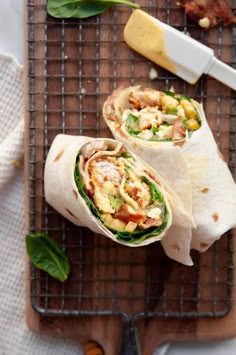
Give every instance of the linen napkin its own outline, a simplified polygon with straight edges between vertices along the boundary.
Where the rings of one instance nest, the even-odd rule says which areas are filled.
[[[25,321],[25,238],[24,215],[24,191],[23,158],[24,103],[23,69],[13,57],[0,53],[0,265],[0,355],[66,355],[83,354],[78,344],[62,339],[43,336],[39,334],[31,332],[28,328]]]

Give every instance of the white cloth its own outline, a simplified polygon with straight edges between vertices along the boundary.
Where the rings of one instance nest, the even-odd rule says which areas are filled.
[[[83,354],[78,344],[70,342],[66,340],[43,336],[32,332],[28,329],[25,320],[25,238],[24,215],[24,206],[23,143],[24,111],[23,67],[18,64],[14,58],[0,53],[0,355],[66,355]]]

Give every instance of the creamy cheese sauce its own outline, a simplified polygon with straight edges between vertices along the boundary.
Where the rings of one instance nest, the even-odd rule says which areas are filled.
[[[125,27],[124,32],[124,38],[127,44],[133,49],[139,53],[144,56],[173,73],[176,74],[176,67],[174,63],[169,59],[167,51],[166,46],[163,29],[159,27],[157,23],[154,22],[150,16],[141,10],[135,10],[130,17]]]

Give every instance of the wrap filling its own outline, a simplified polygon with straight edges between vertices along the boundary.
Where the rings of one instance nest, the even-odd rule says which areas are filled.
[[[169,214],[164,195],[162,191],[161,184],[148,167],[138,160],[126,149],[122,143],[114,144],[106,140],[98,139],[84,145],[78,154],[75,169],[75,181],[80,194],[84,199],[94,216],[99,219],[102,224],[113,233],[116,238],[125,241],[135,243],[139,243],[150,236],[159,235],[168,226]]]
[[[134,90],[129,91],[128,106],[122,108],[120,117],[107,117],[111,121],[115,120],[122,129],[129,134],[138,138],[148,141],[172,141],[185,140],[189,138],[193,132],[199,129],[201,125],[201,120],[198,111],[193,102],[188,96],[178,95],[172,92],[159,91],[148,88],[144,89]]]

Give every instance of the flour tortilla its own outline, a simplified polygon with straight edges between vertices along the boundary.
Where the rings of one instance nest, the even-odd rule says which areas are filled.
[[[165,230],[159,235],[149,237],[138,244],[127,243],[117,239],[111,231],[98,219],[93,215],[82,196],[79,193],[74,177],[74,170],[79,150],[87,143],[95,140],[94,138],[79,136],[74,136],[59,134],[55,138],[51,146],[46,160],[44,176],[45,197],[47,202],[62,215],[76,225],[90,228],[94,232],[105,236],[121,244],[133,247],[146,245],[156,241],[164,239],[169,229],[172,225],[176,224],[180,227],[185,226],[192,227],[194,224],[192,216],[185,208],[180,198],[152,168],[133,153],[131,155],[142,163],[144,168],[151,172],[161,183],[160,189],[164,196],[166,204],[169,210],[169,219]],[[114,144],[119,144],[119,142],[105,138],[105,140]]]
[[[232,228],[236,227],[236,186],[233,178],[228,166],[219,150],[206,120],[202,105],[196,102],[199,111],[202,119],[202,127],[197,131],[191,137],[182,148],[185,159],[188,165],[191,176],[193,189],[193,214],[197,225],[197,229],[193,231],[191,248],[201,251],[205,251],[218,239],[226,232]]]
[[[228,230],[236,226],[236,186],[230,171],[219,150],[207,122],[202,105],[194,100],[191,100],[200,115],[201,121],[201,126],[198,130],[193,132],[192,136],[175,142],[146,141],[129,135],[122,124],[121,118],[123,110],[129,107],[129,103],[128,98],[131,91],[139,90],[140,86],[125,88],[120,87],[109,96],[103,106],[103,116],[113,135],[116,139],[126,144],[129,148],[148,162],[153,168],[160,169],[165,180],[179,195],[185,204],[185,208],[189,208],[188,201],[192,206],[192,212],[197,228],[189,233],[186,232],[182,237],[181,233],[168,233],[170,239],[177,240],[182,244],[186,246],[186,235],[188,235],[188,243],[191,248],[201,251],[205,251]],[[175,186],[177,180],[176,173],[176,168],[185,167],[184,175],[187,179],[185,187],[183,184]],[[175,155],[177,150],[182,152],[177,160]],[[183,191],[178,191],[178,187],[183,188]],[[186,248],[185,253],[187,259],[188,252]],[[156,160],[154,157],[156,156],[160,158]],[[166,244],[169,239],[165,238]]]

